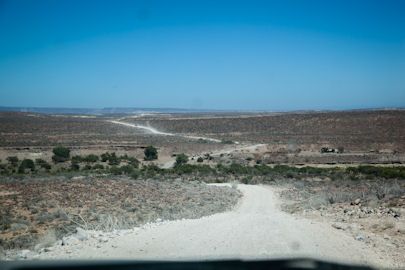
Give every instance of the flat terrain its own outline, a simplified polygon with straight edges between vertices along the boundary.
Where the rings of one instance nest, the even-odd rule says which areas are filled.
[[[384,254],[368,248],[362,243],[340,231],[334,229],[327,224],[294,217],[282,211],[276,194],[271,187],[239,185],[239,189],[243,192],[243,198],[239,205],[231,211],[197,219],[158,223],[128,232],[123,235],[111,239],[106,243],[101,244],[95,238],[77,245],[61,247],[50,252],[41,254],[40,258],[64,258],[68,257],[109,259],[113,258],[126,259],[209,259],[238,258],[248,259],[269,258],[278,258],[306,256],[319,259],[362,264],[370,264],[382,266],[393,266]]]
[[[268,164],[382,164],[405,163],[405,110],[366,110],[362,111],[312,112],[249,114],[237,113],[151,114],[131,116],[123,115],[51,115],[9,112],[0,112],[0,160],[10,155],[30,155],[50,160],[52,146],[61,145],[71,148],[75,154],[98,153],[110,151],[142,158],[144,146],[153,145],[159,149],[161,160],[156,161],[162,165],[170,161],[171,155],[183,152],[190,156],[222,150],[229,146],[215,141],[193,139],[190,137],[205,137],[224,142],[237,142],[248,145],[259,144],[267,145],[253,156],[242,152],[226,159],[242,160],[250,157]],[[345,153],[320,154],[322,146],[332,149],[343,148]],[[111,121],[140,125],[159,132],[154,134],[147,129],[118,124]],[[165,136],[164,133],[172,133],[180,136]]]
[[[180,113],[122,115],[60,115],[0,112],[0,243],[6,258],[74,258],[81,257],[162,259],[223,258],[266,258],[304,256],[389,267],[405,267],[405,237],[405,110],[366,110],[334,112],[255,113]],[[54,146],[62,146],[70,149],[70,156],[59,162],[52,159]],[[157,148],[158,159],[146,160],[144,151],[149,144]],[[204,183],[234,183],[229,187],[217,187]],[[188,155],[183,162],[175,162],[182,152]],[[236,207],[241,191],[244,195]]]

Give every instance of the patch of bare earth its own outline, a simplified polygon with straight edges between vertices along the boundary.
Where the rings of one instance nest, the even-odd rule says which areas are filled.
[[[295,216],[327,223],[335,230],[344,232],[365,245],[367,249],[375,249],[391,259],[393,267],[405,268],[405,189],[403,181],[389,180],[325,181],[311,181],[291,181],[287,183],[278,183],[278,190],[283,200],[282,209]]]

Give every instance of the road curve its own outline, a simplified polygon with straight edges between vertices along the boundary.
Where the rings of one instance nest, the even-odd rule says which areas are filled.
[[[244,195],[237,207],[231,211],[197,219],[172,221],[153,224],[143,228],[136,229],[97,246],[91,244],[82,246],[76,253],[69,253],[75,258],[124,259],[161,259],[165,260],[214,259],[234,258],[245,259],[307,257],[339,262],[380,265],[385,265],[381,255],[367,248],[365,244],[355,240],[341,231],[334,229],[329,225],[295,217],[280,210],[276,193],[269,186],[237,185]],[[63,257],[67,254],[63,252],[58,255],[49,253],[45,256]]]

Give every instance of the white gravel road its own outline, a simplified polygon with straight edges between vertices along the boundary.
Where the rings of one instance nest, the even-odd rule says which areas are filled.
[[[309,220],[295,217],[280,210],[276,193],[269,186],[237,185],[244,195],[237,207],[231,211],[193,220],[181,220],[152,224],[110,237],[107,242],[100,243],[98,236],[71,246],[61,246],[53,251],[41,254],[40,258],[88,258],[111,259],[162,259],[166,260],[179,259],[185,260],[194,259],[220,259],[229,258],[252,259],[267,258],[308,257],[339,262],[346,262],[387,266],[384,256],[373,250],[368,249],[365,244],[339,230],[334,229],[328,224],[316,223]]]

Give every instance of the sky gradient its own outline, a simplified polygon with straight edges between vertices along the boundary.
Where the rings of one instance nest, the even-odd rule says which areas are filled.
[[[0,0],[0,106],[101,108],[106,107],[131,107],[244,110],[303,110],[375,108],[384,107],[405,107],[405,1],[178,1],[80,1],[76,0],[40,1]]]

